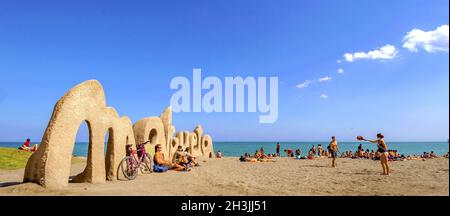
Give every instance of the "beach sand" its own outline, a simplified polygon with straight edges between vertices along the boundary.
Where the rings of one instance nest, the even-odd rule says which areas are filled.
[[[33,183],[19,184],[23,176],[23,169],[10,171],[0,170],[0,195],[163,195],[247,195],[254,196],[267,195],[271,196],[284,195],[399,195],[449,195],[449,160],[444,158],[432,159],[425,161],[408,161],[390,162],[391,176],[381,176],[381,167],[378,161],[351,159],[338,159],[338,168],[330,168],[331,159],[313,160],[298,160],[287,158],[277,158],[276,162],[256,163],[247,163],[239,162],[238,158],[230,157],[220,159],[200,159],[201,166],[193,168],[192,172],[179,172],[171,171],[164,173],[154,173],[146,175],[139,175],[134,181],[115,181],[102,184],[78,183],[71,183],[67,188],[60,190],[50,190]],[[72,164],[72,176],[82,171],[85,165],[84,163]]]

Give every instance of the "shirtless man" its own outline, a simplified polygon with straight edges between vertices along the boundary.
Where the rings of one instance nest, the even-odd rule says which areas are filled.
[[[330,143],[330,151],[332,159],[332,167],[336,167],[337,166],[336,161],[337,156],[338,152],[338,144],[336,140],[335,136],[332,136],[332,139]]]
[[[165,160],[164,155],[161,151],[162,151],[162,147],[161,144],[157,144],[155,147],[154,163],[159,166],[164,166],[168,168],[168,169],[172,169],[176,171],[190,171],[190,168],[186,167],[183,166],[175,163],[171,163],[170,161]]]

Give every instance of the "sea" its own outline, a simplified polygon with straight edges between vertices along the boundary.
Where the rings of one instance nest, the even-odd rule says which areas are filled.
[[[218,141],[213,143],[214,150],[216,153],[219,149],[224,156],[234,157],[238,157],[246,153],[252,154],[257,150],[263,147],[266,154],[276,152],[276,142],[220,142]],[[428,152],[434,151],[436,154],[441,155],[445,154],[449,152],[449,145],[448,141],[444,141],[440,142],[387,142],[388,148],[392,150],[397,150],[400,154],[409,155],[419,155]],[[298,142],[280,142],[282,154],[284,149],[293,149],[291,150],[301,149],[302,155],[306,155],[309,149],[314,145],[316,146],[321,143],[325,150],[329,142]],[[377,147],[376,144],[364,142],[339,142],[340,152],[350,151],[351,149],[354,153],[360,143],[365,150],[367,149],[376,151]],[[88,142],[78,142],[74,144],[73,155],[76,156],[87,156],[88,148]],[[23,144],[23,142],[0,142],[0,147],[17,148]]]

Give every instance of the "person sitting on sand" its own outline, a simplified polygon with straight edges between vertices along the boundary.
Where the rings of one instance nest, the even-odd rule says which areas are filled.
[[[316,152],[316,148],[314,144],[311,149],[312,152],[315,156]]]
[[[18,148],[18,149],[26,151],[31,151],[33,152],[37,150],[38,146],[39,145],[35,144],[30,148],[30,139],[27,139],[22,146]]]
[[[319,157],[323,156],[323,148],[321,144],[318,144],[317,150],[318,154]]]
[[[428,152],[423,152],[422,156],[420,157],[427,159],[430,157]]]
[[[185,156],[188,161],[189,164],[193,164],[195,166],[199,166],[199,164],[200,163],[196,162],[196,158],[191,155],[190,152],[190,147],[187,147],[184,152]],[[212,158],[211,156],[210,158]]]
[[[284,152],[285,152],[287,157],[294,157],[294,154],[292,149],[285,149]]]
[[[328,148],[325,152],[325,156],[324,154],[325,158],[330,158],[330,151]]]
[[[222,158],[222,153],[219,149],[216,155],[216,158]]]
[[[368,148],[365,152],[364,158],[366,159],[370,159],[370,152]]]
[[[298,159],[302,158],[301,157],[301,150],[299,149],[298,148],[295,152],[295,157]]]
[[[357,151],[363,151],[363,149],[362,144],[359,144]]]
[[[314,155],[315,155],[313,151],[312,150],[311,148],[308,153],[308,157],[307,158],[311,160],[314,159]]]
[[[181,165],[186,166],[189,162],[187,158],[185,152],[184,154],[182,146],[178,146],[177,149],[174,154],[172,159],[172,163],[175,163]]]
[[[352,151],[350,150],[348,154],[348,158],[353,158],[354,156]]]
[[[444,153],[443,157],[448,159],[449,157],[449,152],[445,154]]]
[[[386,143],[384,140],[384,135],[380,133],[378,133],[377,136],[377,140],[369,140],[365,139],[361,136],[358,136],[357,139],[367,141],[372,143],[376,143],[378,148],[378,152],[380,153],[380,160],[382,167],[383,171],[383,175],[389,175],[390,173],[388,162],[388,148]]]
[[[157,144],[155,147],[154,164],[158,166],[162,166],[165,167],[170,170],[171,169],[177,171],[190,171],[190,168],[174,163],[168,162],[170,161],[165,160],[164,154],[162,152],[162,146],[161,144]]]

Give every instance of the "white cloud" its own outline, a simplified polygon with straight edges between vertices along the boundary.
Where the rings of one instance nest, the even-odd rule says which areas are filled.
[[[309,86],[312,82],[313,81],[307,80],[305,81],[304,82],[297,85],[296,87],[299,88],[305,88]]]
[[[342,60],[338,60],[336,61],[338,64],[342,63]]]
[[[407,33],[407,34],[403,39],[403,47],[407,49],[412,52],[418,52],[419,48],[423,48],[425,50],[430,53],[442,51],[443,52],[449,52],[449,25],[443,25],[432,31],[425,31],[418,29],[414,29]]]
[[[341,68],[339,68],[337,72],[339,73],[337,74],[344,74],[344,70]]]
[[[380,59],[384,60],[391,59],[397,57],[398,51],[395,46],[388,44],[384,46],[377,50],[373,50],[368,52],[364,52],[348,53],[344,54],[344,57],[346,61],[351,62],[361,59],[369,59],[373,60]]]
[[[322,77],[318,79],[319,82],[330,81],[332,78],[328,76],[324,76],[326,77]]]
[[[321,93],[320,98],[327,99],[329,97],[327,95],[323,94],[322,95]]]

